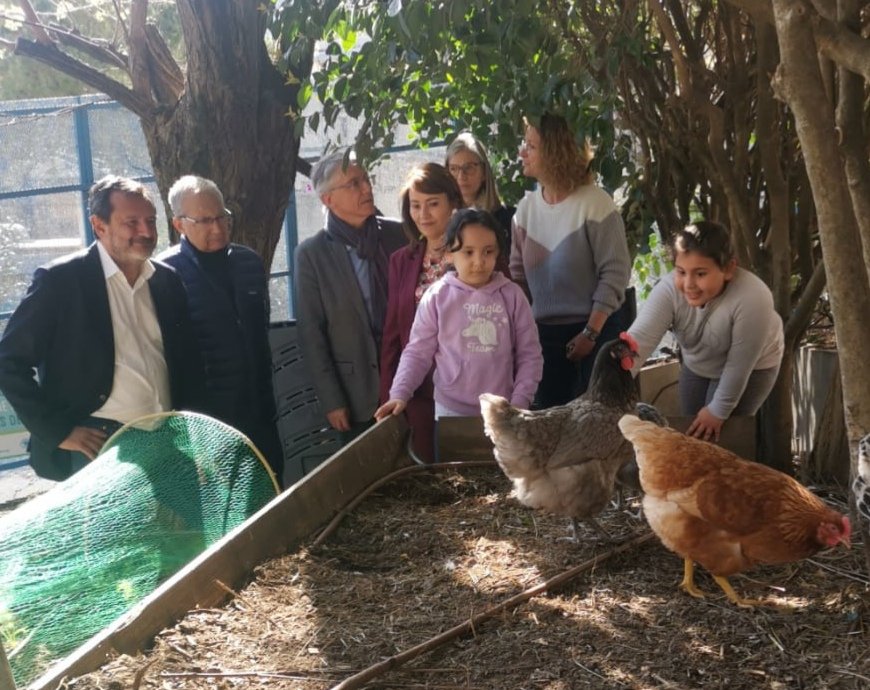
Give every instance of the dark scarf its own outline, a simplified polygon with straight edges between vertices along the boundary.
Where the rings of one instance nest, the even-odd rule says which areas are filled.
[[[357,229],[349,225],[332,213],[327,214],[326,232],[335,240],[355,250],[358,257],[369,263],[371,310],[370,318],[372,330],[377,342],[380,343],[386,313],[387,295],[388,257],[382,242],[380,229],[377,217],[373,215],[368,218],[362,228]]]

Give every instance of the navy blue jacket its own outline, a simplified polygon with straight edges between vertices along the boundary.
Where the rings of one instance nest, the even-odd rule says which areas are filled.
[[[202,265],[198,253],[184,236],[180,242],[160,255],[159,259],[175,268],[186,288],[191,320],[198,339],[205,371],[206,398],[203,406],[206,413],[238,429],[247,435],[270,462],[280,483],[283,461],[275,425],[276,410],[272,384],[271,352],[268,340],[269,315],[270,311],[267,278],[261,258],[251,248],[231,243],[228,248],[227,277],[230,285],[219,285]]]

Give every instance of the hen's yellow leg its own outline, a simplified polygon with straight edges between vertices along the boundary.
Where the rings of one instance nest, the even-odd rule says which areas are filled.
[[[684,558],[684,576],[682,581],[679,586],[694,598],[704,598],[704,593],[695,586],[694,579],[694,562],[689,558]]]
[[[739,596],[725,577],[713,575],[714,579],[729,599],[738,606],[751,608],[757,606],[772,606],[776,607],[776,605],[762,600],[752,599],[747,599]]]

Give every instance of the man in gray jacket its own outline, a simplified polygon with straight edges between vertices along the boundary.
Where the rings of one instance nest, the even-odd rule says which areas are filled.
[[[321,407],[331,427],[342,433],[345,443],[370,425],[378,401],[379,381],[379,350],[386,310],[389,254],[407,243],[400,224],[377,215],[370,181],[365,170],[340,149],[324,157],[312,169],[311,182],[326,209],[326,227],[298,246],[295,253],[295,283],[300,341]]]

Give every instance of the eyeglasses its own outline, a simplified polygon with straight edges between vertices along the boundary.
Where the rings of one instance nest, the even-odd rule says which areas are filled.
[[[345,183],[331,187],[327,192],[328,193],[342,189],[348,189],[354,192],[360,192],[363,187],[371,187],[371,181],[368,175],[364,174],[352,178],[352,179]]]
[[[191,223],[196,227],[207,227],[216,223],[223,227],[231,226],[233,215],[228,209],[224,209],[224,212],[220,215],[212,217],[206,217],[196,218],[184,215],[177,215],[179,219],[185,220]]]
[[[483,164],[480,162],[469,162],[462,165],[452,165],[448,166],[448,170],[452,176],[457,177],[471,175],[475,169]]]

